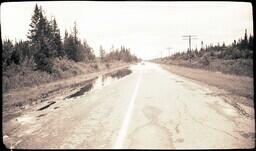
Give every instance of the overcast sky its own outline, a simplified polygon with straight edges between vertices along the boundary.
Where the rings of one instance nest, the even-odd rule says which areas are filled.
[[[182,35],[193,34],[198,35],[196,40],[192,40],[192,47],[201,48],[200,42],[217,44],[217,42],[229,44],[234,40],[243,36],[246,28],[249,35],[253,33],[253,25],[252,8],[251,3],[241,2],[84,2],[80,1],[74,2],[36,2],[39,6],[40,4],[48,17],[55,16],[63,38],[65,29],[70,32],[75,20],[78,26],[79,36],[82,39],[86,39],[89,45],[97,52],[101,44],[108,52],[112,45],[116,48],[122,45],[131,48],[131,52],[142,58],[147,59],[160,56],[162,51],[163,55],[168,55],[166,47],[172,47],[172,52],[183,51],[187,49],[188,45],[188,41],[182,39]],[[21,39],[26,40],[26,37],[34,8],[35,2],[10,2],[1,4],[1,28],[2,38],[7,38],[20,40]]]

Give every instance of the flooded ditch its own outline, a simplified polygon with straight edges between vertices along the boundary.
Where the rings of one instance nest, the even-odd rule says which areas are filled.
[[[97,78],[90,80],[88,80],[84,86],[80,88],[80,90],[66,97],[65,99],[74,98],[85,94],[86,92],[91,91],[95,89],[101,89],[105,86],[110,84],[115,81],[128,75],[132,73],[132,72],[129,68],[125,68],[125,69],[118,70],[113,72],[98,76]]]

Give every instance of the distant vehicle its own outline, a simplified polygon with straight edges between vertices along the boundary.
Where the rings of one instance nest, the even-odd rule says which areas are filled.
[[[145,63],[143,62],[141,62],[141,65],[145,65]]]

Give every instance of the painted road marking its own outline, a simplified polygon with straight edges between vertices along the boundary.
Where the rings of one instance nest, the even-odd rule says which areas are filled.
[[[137,94],[137,93],[140,83],[142,75],[141,71],[139,77],[140,78],[138,78],[135,89],[132,96],[128,109],[124,119],[123,122],[122,126],[118,134],[117,140],[115,144],[114,149],[121,149],[125,138],[126,137],[128,128],[129,122],[131,118],[133,108],[134,104]]]

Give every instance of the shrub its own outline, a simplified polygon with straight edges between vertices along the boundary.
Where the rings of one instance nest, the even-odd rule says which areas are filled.
[[[214,52],[212,50],[210,53],[210,56],[214,56]]]
[[[204,66],[208,66],[210,63],[207,55],[205,55],[200,59],[199,63],[203,64]]]
[[[80,74],[82,73],[82,71],[77,65],[76,67],[77,62],[76,64],[73,60],[70,60],[66,58],[61,58],[63,59],[56,58],[55,60],[54,58],[53,65],[53,73],[54,77],[58,79],[59,78],[65,78]]]
[[[95,69],[98,70],[99,68],[97,64],[91,64],[90,66]]]
[[[36,85],[54,80],[54,77],[49,74],[50,73],[44,72],[39,70],[35,71],[31,68],[24,66],[12,64],[8,68],[4,73],[3,71],[3,85],[2,83],[3,88],[2,92],[7,92],[11,89],[15,89],[23,87]]]
[[[105,66],[109,69],[110,68],[110,64],[108,63],[106,63]]]

